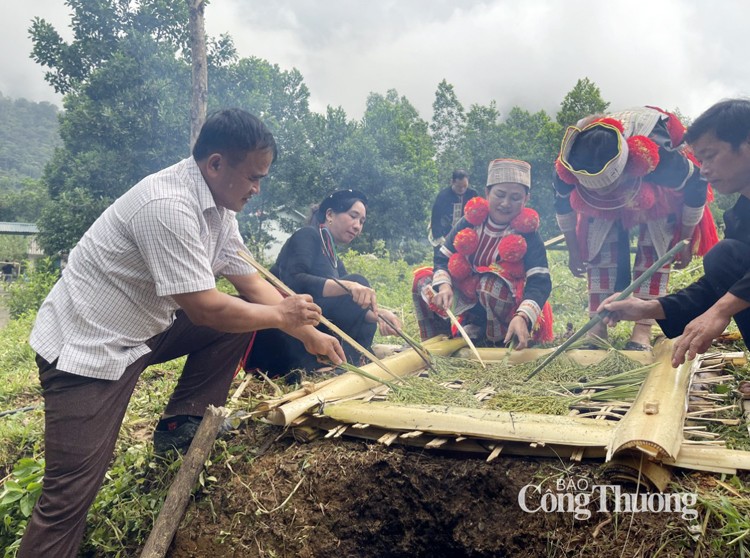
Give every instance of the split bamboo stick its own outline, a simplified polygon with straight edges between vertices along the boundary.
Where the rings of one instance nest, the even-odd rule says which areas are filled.
[[[626,415],[618,424],[617,429],[608,447],[607,461],[624,449],[634,448],[659,459],[673,458],[678,454],[683,437],[682,431],[687,407],[687,394],[692,374],[699,368],[700,360],[689,361],[676,369],[671,366],[672,341],[667,340],[658,342],[654,350],[657,362],[646,378],[633,404]]]
[[[343,339],[372,362],[376,364],[386,372],[392,373],[382,362],[382,361],[336,325],[321,314],[320,318],[320,322]],[[248,254],[240,250],[238,254],[241,258],[251,265],[265,278],[275,287],[290,296],[294,296],[296,293]]]
[[[664,463],[684,468],[703,471],[732,474],[736,474],[737,470],[750,470],[750,452],[709,446],[698,446],[690,444],[682,444],[678,453],[674,459],[664,459]]]
[[[554,352],[556,348],[530,348],[511,351],[505,348],[478,348],[477,351],[484,361],[501,361],[507,358],[507,362],[512,365],[530,362],[546,356]],[[579,365],[596,365],[607,357],[608,351],[604,350],[586,350],[572,349],[565,354]],[[654,361],[654,355],[648,351],[619,351],[630,359],[645,365],[650,364]],[[470,359],[475,358],[469,349],[461,349],[454,355],[460,358]]]
[[[454,327],[458,330],[460,334],[466,342],[469,348],[473,353],[482,366],[483,368],[487,368],[485,364],[468,334],[462,325],[454,314],[450,309],[446,308],[445,311]]]
[[[381,384],[352,372],[347,372],[315,392],[269,410],[266,418],[273,424],[286,425],[303,414],[309,409],[320,404],[341,399],[365,392]],[[408,349],[399,353],[386,358],[391,371],[399,377],[408,375],[419,369],[423,363],[421,357],[412,349]],[[432,353],[439,356],[446,356],[465,346],[465,341],[461,339],[446,339],[428,344]],[[371,363],[360,368],[381,379],[387,379],[379,368]]]
[[[628,297],[642,284],[647,280],[663,266],[672,260],[677,253],[688,245],[689,240],[685,239],[676,243],[671,249],[645,270],[620,293],[615,300],[622,300]],[[598,312],[582,327],[572,335],[563,343],[528,375],[527,381],[534,376],[566,350],[566,349],[610,314],[606,309]]]
[[[616,423],[567,416],[547,415],[431,405],[408,406],[385,402],[369,403],[349,401],[343,403],[327,405],[323,412],[326,416],[345,423],[363,422],[382,429],[412,431],[417,430],[437,436],[469,436],[475,438],[544,444],[559,444],[586,447],[603,447],[607,445],[616,427]]]

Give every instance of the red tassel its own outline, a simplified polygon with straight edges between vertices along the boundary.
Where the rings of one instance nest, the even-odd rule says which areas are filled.
[[[547,301],[542,308],[542,312],[537,322],[533,337],[536,342],[547,342],[552,341],[554,337],[553,330],[553,316],[551,306]]]
[[[704,256],[719,240],[717,230],[713,216],[708,206],[706,206],[702,217],[693,235],[693,241],[697,241],[697,255]]]

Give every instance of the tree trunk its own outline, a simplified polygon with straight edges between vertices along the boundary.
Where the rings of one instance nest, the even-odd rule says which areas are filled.
[[[190,44],[192,63],[192,86],[190,150],[194,144],[206,117],[207,103],[207,59],[206,40],[204,20],[205,0],[187,0],[189,7],[189,18]]]

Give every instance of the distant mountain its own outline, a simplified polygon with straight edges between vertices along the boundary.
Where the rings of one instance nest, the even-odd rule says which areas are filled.
[[[0,94],[0,181],[6,185],[10,182],[20,185],[24,178],[39,178],[46,164],[52,157],[54,150],[60,143],[57,107],[47,102],[34,102],[23,99],[11,99]]]

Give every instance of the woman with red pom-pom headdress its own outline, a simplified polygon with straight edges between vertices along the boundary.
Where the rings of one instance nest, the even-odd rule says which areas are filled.
[[[532,209],[526,207],[531,183],[529,163],[508,159],[496,159],[489,164],[485,198],[475,197],[466,202],[463,217],[448,234],[444,245],[435,251],[434,268],[420,268],[415,274],[413,294],[422,339],[451,331],[444,309],[452,309],[472,337],[494,344],[516,340],[518,349],[526,347],[530,340],[547,341],[552,337],[552,316],[547,301],[551,287],[545,247],[538,233],[539,215]]]
[[[680,240],[693,238],[694,242],[675,258],[675,266],[681,268],[687,266],[694,253],[702,255],[718,240],[714,223],[705,203],[712,198],[706,183],[687,148],[681,143],[685,128],[674,115],[653,107],[640,107],[603,116],[590,116],[567,128],[556,162],[555,203],[558,223],[565,237],[569,254],[569,267],[576,277],[588,276],[589,312],[592,316],[602,301],[615,292],[623,289]],[[665,294],[670,268],[667,264],[634,292],[634,296],[643,299],[654,299]],[[650,350],[652,320],[643,320],[635,324],[625,349]],[[631,274],[630,245],[630,229],[636,229],[638,237],[635,261]],[[606,327],[601,323],[589,333],[606,339]]]

